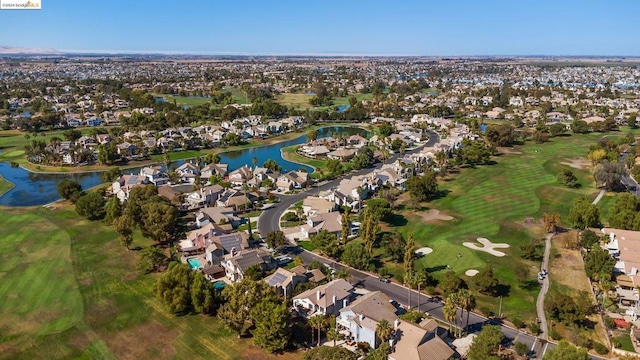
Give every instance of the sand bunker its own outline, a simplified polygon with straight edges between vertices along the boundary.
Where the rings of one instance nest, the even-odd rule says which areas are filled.
[[[434,251],[432,250],[434,249],[427,247],[423,247],[421,248],[416,250],[415,253],[416,255],[420,256],[424,256],[429,254]]]
[[[577,169],[583,169],[587,168],[591,165],[590,161],[584,158],[579,157],[577,158],[573,158],[567,161],[561,162],[561,164]]]
[[[450,216],[440,212],[440,211],[435,209],[431,209],[431,210],[425,212],[421,212],[417,213],[425,222],[434,221],[434,220],[438,220],[449,221],[454,219]]]
[[[479,272],[478,270],[474,269],[470,269],[465,272],[466,277],[467,276],[472,277],[478,274]]]
[[[522,152],[510,147],[497,147],[497,150],[502,153],[507,154],[522,154]]]
[[[506,255],[506,254],[500,251],[494,250],[496,248],[509,248],[511,245],[504,243],[491,243],[488,239],[484,238],[477,238],[478,242],[484,246],[479,246],[475,243],[469,242],[464,242],[463,245],[474,250],[483,251],[498,257],[502,257]]]

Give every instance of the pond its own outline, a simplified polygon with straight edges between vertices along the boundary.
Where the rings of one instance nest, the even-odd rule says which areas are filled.
[[[12,168],[9,163],[0,163],[0,173],[7,180],[14,184],[13,188],[0,197],[0,205],[9,206],[33,206],[47,204],[60,199],[57,190],[57,184],[66,179],[71,179],[81,184],[84,190],[102,184],[99,172],[73,173],[66,174],[62,173],[34,173],[21,168]],[[282,158],[280,148],[301,144],[307,142],[306,135],[302,135],[294,139],[269,145],[228,152],[219,153],[222,163],[229,163],[229,172],[245,165],[253,167],[253,158],[257,158],[257,165],[261,166],[269,159],[275,160],[286,171],[296,170],[304,168],[309,172],[314,171],[310,167],[288,161]],[[318,138],[323,138],[334,135],[350,135],[359,134],[365,136],[369,133],[361,128],[334,126],[336,127],[326,127],[318,130]],[[123,173],[138,173],[140,168],[125,169]],[[180,160],[173,163],[177,168],[187,160]]]

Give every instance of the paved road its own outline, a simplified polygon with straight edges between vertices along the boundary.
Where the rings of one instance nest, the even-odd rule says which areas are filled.
[[[621,182],[625,187],[629,193],[633,194],[638,197],[639,195],[640,197],[640,189],[638,189],[639,185],[634,178],[629,175],[622,177]],[[619,158],[619,162],[620,162],[624,163],[626,158],[628,157],[630,153],[628,151],[627,153],[623,153]]]
[[[279,220],[284,211],[294,204],[311,195],[336,187],[342,178],[338,178],[330,181],[321,183],[317,186],[305,191],[292,195],[285,195],[279,196],[281,201],[275,206],[270,209],[263,212],[258,222],[258,228],[261,235],[266,236],[270,231],[279,230]],[[428,131],[429,140],[416,149],[406,152],[409,153],[414,152],[423,147],[430,147],[436,144],[440,140],[438,134],[432,131]],[[346,176],[351,176],[360,175],[371,172],[374,168],[378,168],[382,167],[383,163],[377,163],[372,167],[351,172]],[[395,154],[389,158],[389,162],[393,162],[401,155]]]
[[[547,292],[548,292],[550,280],[549,279],[550,274],[547,274],[542,281],[542,286],[537,298],[536,307],[537,314],[540,324],[541,333],[538,337],[543,340],[548,340],[548,327],[545,314],[544,307],[544,299]],[[541,266],[541,271],[548,269],[548,265],[549,257],[551,246],[551,239],[554,234],[550,233],[545,238],[545,247],[542,265]]]
[[[327,264],[336,270],[347,269],[351,277],[350,281],[357,286],[361,286],[370,291],[382,291],[390,298],[408,308],[409,298],[409,289],[394,282],[387,283],[380,281],[377,276],[345,266],[335,261],[323,257],[296,246],[293,255],[300,256],[306,265],[315,260]],[[334,187],[339,184],[340,179],[336,179],[319,185],[319,186],[294,195],[286,195],[280,196],[281,202],[262,213],[258,221],[258,230],[263,237],[270,232],[279,229],[279,220],[283,213],[291,206],[309,196]],[[500,325],[502,331],[510,341],[526,343],[531,350],[531,358],[541,358],[545,351],[557,345],[502,324],[499,320],[487,318],[472,312],[469,317],[469,326],[468,331],[472,333],[480,331],[485,324],[493,324]],[[442,322],[446,322],[442,309],[445,303],[436,298],[429,297],[411,289],[412,308],[417,308]],[[432,146],[439,141],[439,136],[434,132],[429,131],[429,140],[422,146]],[[373,168],[367,168],[352,173],[347,176],[359,175],[370,172]],[[590,358],[597,360],[602,360],[605,358],[594,356]],[[389,161],[394,161],[399,155],[394,155]],[[379,168],[383,164],[376,164],[374,168]],[[420,303],[416,304],[419,296]]]

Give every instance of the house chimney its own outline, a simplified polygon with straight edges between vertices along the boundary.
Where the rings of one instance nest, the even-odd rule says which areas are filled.
[[[348,304],[348,299],[346,298],[344,299],[343,300],[343,308],[347,306]]]
[[[321,299],[322,295],[320,290],[318,290],[317,293],[317,300],[319,301]]]
[[[397,330],[399,326],[400,322],[399,318],[398,320],[397,318],[394,322],[394,329]]]
[[[332,299],[332,303],[335,305],[337,305],[337,296],[335,295],[333,295]]]
[[[364,316],[361,312],[361,314],[359,314],[359,320],[362,321],[364,320]]]

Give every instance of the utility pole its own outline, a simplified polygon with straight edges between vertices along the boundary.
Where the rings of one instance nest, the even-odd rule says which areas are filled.
[[[499,310],[498,317],[501,318],[502,318],[502,296],[500,296]]]

